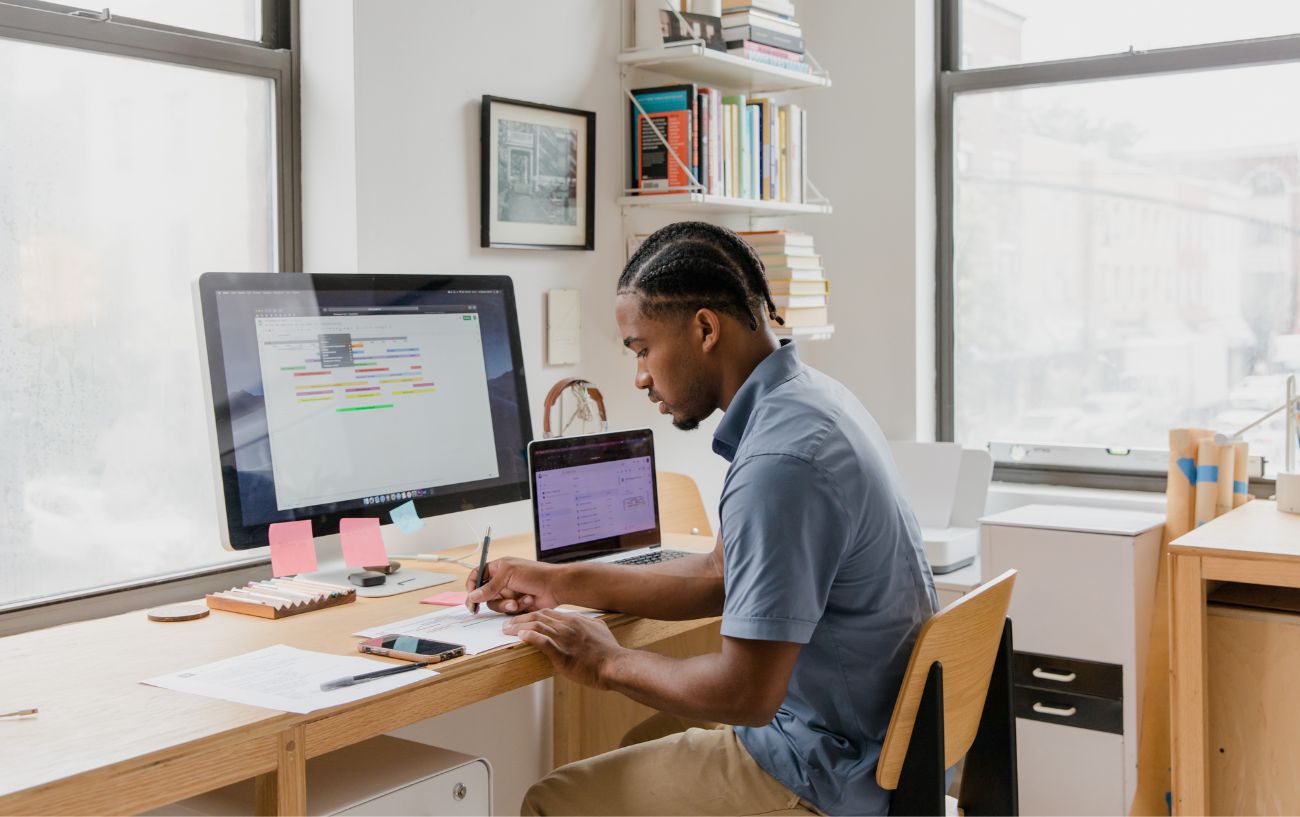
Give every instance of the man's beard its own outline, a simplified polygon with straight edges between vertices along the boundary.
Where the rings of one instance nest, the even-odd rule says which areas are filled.
[[[701,421],[699,418],[689,417],[681,420],[674,418],[671,423],[678,429],[685,431],[690,431],[698,429]]]

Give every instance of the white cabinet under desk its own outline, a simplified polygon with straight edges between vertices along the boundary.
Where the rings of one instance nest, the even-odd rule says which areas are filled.
[[[1136,784],[1137,728],[1153,597],[1164,516],[1154,513],[1062,505],[1028,505],[981,519],[981,575],[985,581],[1011,568],[1019,571],[1009,613],[1013,623],[1015,696],[1021,814],[1126,814]]]

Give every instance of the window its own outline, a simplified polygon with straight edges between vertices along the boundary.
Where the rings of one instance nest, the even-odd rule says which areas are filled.
[[[1134,0],[1075,3],[1043,0],[942,0],[945,45],[940,76],[940,437],[978,446],[996,442],[1000,478],[1014,478],[1008,451],[1051,445],[1110,451],[1166,449],[1168,428],[1191,424],[1230,433],[1283,402],[1285,377],[1300,372],[1300,113],[1293,101],[1300,79],[1300,4],[1262,0],[1230,4],[1190,1],[1171,14],[1168,5]],[[1279,419],[1247,435],[1253,455],[1264,455],[1270,470],[1280,458],[1285,428]],[[1101,457],[1098,469],[1164,471],[1161,459]],[[1074,452],[1065,470],[1085,471]],[[1064,476],[1055,471],[1034,478],[1056,480]]]
[[[60,6],[0,4],[0,350],[0,464],[0,607],[182,574],[232,560],[220,547],[191,286],[203,271],[273,271],[297,267],[292,166],[292,85],[288,50],[84,17]],[[262,35],[262,7],[254,0],[171,3],[135,1],[131,13],[163,19],[170,26],[199,27],[255,41]]]

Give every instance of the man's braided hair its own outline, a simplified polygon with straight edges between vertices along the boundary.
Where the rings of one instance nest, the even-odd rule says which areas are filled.
[[[650,235],[627,263],[618,281],[618,294],[640,295],[642,314],[692,313],[703,307],[731,315],[757,331],[761,320],[768,319],[783,324],[771,297],[762,261],[752,247],[731,230],[704,222],[686,221],[669,225]]]

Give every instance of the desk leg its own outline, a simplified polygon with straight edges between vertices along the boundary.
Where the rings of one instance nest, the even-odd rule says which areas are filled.
[[[1171,554],[1169,558],[1170,582],[1170,609],[1171,771],[1173,810],[1174,815],[1205,815],[1208,805],[1208,710],[1206,694],[1206,598],[1200,557]]]
[[[306,815],[306,774],[305,727],[299,726],[279,734],[278,771],[256,776],[255,781],[255,815]]]

